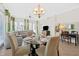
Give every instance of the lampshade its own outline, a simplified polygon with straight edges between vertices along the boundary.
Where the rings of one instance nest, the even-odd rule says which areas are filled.
[[[59,24],[59,29],[62,30],[66,27],[65,26],[64,24]]]

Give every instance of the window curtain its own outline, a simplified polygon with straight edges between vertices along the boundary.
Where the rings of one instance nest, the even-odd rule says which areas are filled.
[[[6,25],[5,29],[6,27],[6,32],[10,32],[10,21],[11,17],[10,19],[10,14],[8,10],[6,8],[5,10],[6,22],[5,21]]]
[[[29,19],[27,19],[27,32],[29,29]]]
[[[27,22],[25,18],[24,20],[24,31],[28,30],[27,29],[26,26],[27,28]]]
[[[3,10],[0,10],[0,47],[4,42],[5,36],[5,27],[4,29],[5,25],[5,16],[3,12],[1,12]]]
[[[11,27],[12,31],[15,31],[15,18],[13,17],[11,17]]]
[[[38,30],[39,32],[38,27],[39,29],[38,24],[38,19],[36,22],[36,27],[37,31],[36,29],[37,33],[37,36],[39,34]]]

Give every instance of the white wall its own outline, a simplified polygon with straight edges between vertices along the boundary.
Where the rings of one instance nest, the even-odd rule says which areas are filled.
[[[51,31],[51,33],[49,34],[54,35],[54,30],[55,22],[55,18],[53,16],[52,18],[44,19],[40,20],[40,26],[39,27],[40,31],[39,29],[40,33],[43,29],[43,26],[49,26],[49,31]]]
[[[54,25],[61,23],[66,24],[66,25],[74,23],[75,25],[76,30],[79,31],[79,8],[75,9],[74,9],[70,11],[66,12],[63,13],[55,16],[50,17],[44,20],[40,20],[39,28],[40,30],[38,31],[41,31],[43,27],[43,26],[48,25],[49,27],[50,32],[51,30],[51,35],[54,36],[55,34],[54,29],[55,29]]]
[[[75,30],[79,31],[79,8],[75,9],[74,9],[70,11],[64,13],[57,16],[57,22],[59,23],[63,23],[67,25],[68,24],[74,24],[75,26]]]

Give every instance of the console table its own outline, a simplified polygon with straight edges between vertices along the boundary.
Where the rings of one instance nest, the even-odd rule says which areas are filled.
[[[75,38],[75,47],[77,45],[78,41],[78,34],[69,34],[70,42],[71,44],[71,39],[74,38]]]
[[[66,38],[67,39],[68,39],[71,44],[72,37],[73,38],[75,38],[75,47],[77,45],[78,41],[78,32],[74,33],[70,33],[67,31],[66,31],[62,33],[61,36],[62,40]]]

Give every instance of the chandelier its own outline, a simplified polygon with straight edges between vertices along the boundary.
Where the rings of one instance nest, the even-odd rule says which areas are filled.
[[[45,12],[44,8],[40,7],[40,5],[39,3],[38,7],[36,7],[33,11],[34,14],[38,16],[39,19]]]

